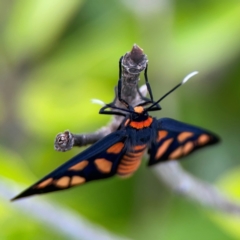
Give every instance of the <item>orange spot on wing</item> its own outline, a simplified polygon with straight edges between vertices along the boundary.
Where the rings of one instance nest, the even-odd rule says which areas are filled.
[[[160,147],[159,147],[155,157],[156,161],[157,160],[162,157],[165,152],[166,152],[173,140],[173,138],[172,138],[165,140]]]
[[[203,135],[200,135],[197,141],[199,145],[204,145],[208,142],[210,141],[210,136],[206,134],[201,134]]]
[[[186,140],[194,135],[194,133],[190,132],[183,132],[179,134],[177,138],[180,143],[184,142]]]
[[[87,181],[86,180],[86,179],[82,177],[78,176],[74,176],[71,178],[71,182],[70,185],[72,186],[81,184]]]
[[[111,153],[116,154],[120,153],[124,146],[124,143],[120,142],[119,142],[115,144],[114,145],[107,149],[107,153]]]
[[[179,147],[174,151],[170,154],[168,159],[177,159],[183,156],[183,149],[181,145],[180,147]]]
[[[35,186],[35,188],[44,188],[52,183],[53,179],[54,178],[49,178],[47,179]]]
[[[96,159],[94,162],[97,168],[97,169],[103,173],[109,173],[111,170],[112,166],[112,162],[111,162],[104,158],[98,158],[100,159]]]
[[[160,130],[162,131],[158,131],[158,136],[157,141],[159,142],[163,139],[168,135],[168,132],[165,130]]]
[[[79,171],[83,169],[87,166],[89,162],[86,160],[84,160],[74,165],[67,170],[70,170]]]
[[[194,143],[192,142],[187,142],[183,147],[183,154],[186,155],[192,151],[194,147]]]
[[[66,176],[62,177],[61,178],[56,180],[55,183],[56,186],[62,188],[67,188],[69,185],[70,181],[70,177]]]
[[[138,113],[142,113],[144,110],[145,109],[141,106],[136,106],[138,107],[134,107],[134,112]]]

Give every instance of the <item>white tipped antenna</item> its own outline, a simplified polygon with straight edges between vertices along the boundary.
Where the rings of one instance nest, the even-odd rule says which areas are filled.
[[[172,89],[164,95],[157,101],[152,104],[152,105],[145,110],[149,111],[150,110],[155,106],[167,96],[178,88],[185,83],[192,77],[197,74],[198,74],[198,71],[195,71],[189,74],[178,84]]]
[[[185,84],[188,80],[200,72],[196,71],[193,71],[195,72],[192,72],[185,77],[182,82],[182,84]]]
[[[105,106],[106,104],[102,101],[98,99],[91,99],[91,102],[95,104],[102,105],[100,106]]]

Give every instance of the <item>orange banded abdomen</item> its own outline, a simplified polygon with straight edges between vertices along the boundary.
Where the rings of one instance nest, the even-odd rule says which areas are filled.
[[[130,175],[136,171],[139,167],[141,163],[141,160],[146,148],[146,145],[138,145],[133,148],[133,151],[130,151],[125,154],[121,160],[117,170],[117,174],[121,176],[125,176]]]

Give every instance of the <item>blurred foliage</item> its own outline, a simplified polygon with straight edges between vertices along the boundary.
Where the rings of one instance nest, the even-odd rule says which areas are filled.
[[[239,64],[240,60],[240,4],[238,0],[198,1],[132,0],[112,1],[74,0],[64,1],[30,0],[14,1],[0,0],[0,101],[1,149],[0,175],[16,184],[27,186],[65,161],[80,150],[75,149],[67,153],[58,153],[53,150],[53,139],[58,132],[68,129],[73,132],[87,132],[94,131],[109,121],[109,117],[97,115],[99,106],[90,104],[90,98],[97,98],[109,103],[113,97],[113,89],[117,82],[119,57],[129,51],[134,42],[143,48],[149,59],[149,77],[154,93],[155,99],[161,96],[191,71],[199,70],[200,74],[192,81],[167,98],[162,104],[163,110],[157,116],[166,116],[207,128],[219,134],[223,141],[219,146],[207,149],[187,158],[183,165],[197,177],[213,182],[229,171],[229,179],[236,174],[230,170],[239,166],[240,106]],[[67,191],[36,198],[55,202],[67,207],[110,230],[133,239],[160,239],[164,240],[199,239],[240,239],[240,233],[229,229],[240,224],[233,219],[226,225],[227,217],[222,217],[221,224],[203,209],[178,197],[172,195],[153,175],[152,171],[143,166],[132,178],[124,180],[117,178],[97,182]],[[1,239],[51,239],[67,239],[33,219],[30,213],[23,213],[15,208],[0,194],[0,206]],[[231,189],[236,192],[240,184],[237,176]]]
[[[227,193],[235,202],[240,202],[240,191],[239,187],[240,177],[240,169],[239,167],[228,171],[223,175],[217,183],[217,185]],[[235,216],[227,214],[217,213],[215,213],[211,215],[212,219],[217,222],[220,226],[232,235],[235,236],[236,239],[240,239],[240,230],[239,228],[240,224],[240,220],[238,216],[237,215]]]

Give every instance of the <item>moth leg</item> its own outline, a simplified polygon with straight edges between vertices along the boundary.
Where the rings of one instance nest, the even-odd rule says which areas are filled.
[[[148,92],[150,96],[151,102],[154,102],[151,88],[149,83],[147,73],[148,65],[147,63],[144,73],[145,81],[148,91]]]
[[[145,82],[148,92],[150,96],[150,100],[147,98],[143,96],[142,95],[142,99],[146,101],[144,104],[145,105],[150,103],[154,103],[153,96],[150,84],[149,84],[147,72],[148,68],[148,64],[147,64],[144,72]],[[152,111],[162,110],[161,109],[161,108],[159,104],[157,104],[153,109],[152,107]],[[140,92],[138,87],[137,91]],[[140,94],[141,96],[141,93]]]

